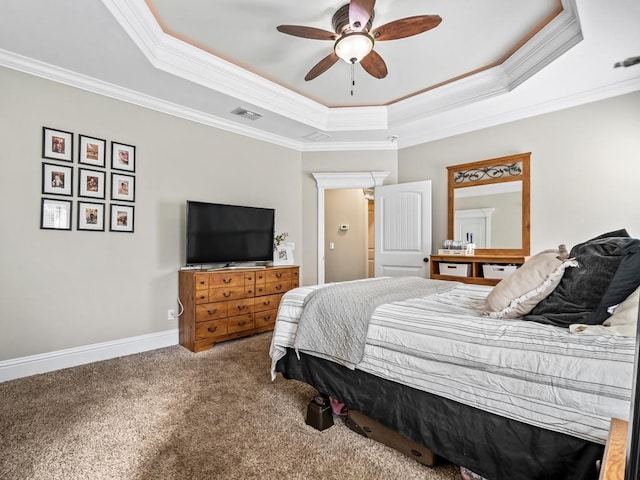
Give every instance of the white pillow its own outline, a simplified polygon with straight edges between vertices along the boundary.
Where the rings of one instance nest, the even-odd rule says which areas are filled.
[[[518,318],[530,312],[538,303],[549,295],[560,282],[566,268],[571,267],[578,267],[576,259],[566,259],[566,248],[562,244],[559,249],[545,250],[528,259],[523,265],[496,285],[489,294],[485,302],[484,314],[492,318]]]
[[[600,335],[614,335],[628,337],[636,337],[638,314],[638,310],[640,302],[640,287],[639,287],[621,303],[615,307],[612,315],[601,325],[594,325],[572,324],[569,328],[572,333]]]

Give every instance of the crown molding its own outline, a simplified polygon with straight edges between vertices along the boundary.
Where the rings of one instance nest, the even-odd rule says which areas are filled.
[[[433,141],[528,118],[609,98],[634,92],[640,90],[640,77],[636,77],[602,87],[590,89],[574,94],[496,114],[490,107],[483,109],[481,113],[472,118],[465,112],[461,112],[453,117],[449,116],[446,123],[431,119],[428,126],[423,122],[417,122],[409,128],[402,132],[400,149]]]
[[[154,67],[177,76],[304,124],[321,131],[361,131],[382,130],[394,127],[508,92],[579,42],[582,38],[574,0],[563,0],[564,11],[501,65],[387,106],[336,108],[329,108],[178,39],[164,33],[143,0],[101,0],[109,11]]]
[[[575,0],[563,0],[563,11],[507,59],[502,64],[509,81],[509,89],[512,90],[548,65],[583,40],[582,29],[578,18]]]
[[[300,151],[302,150],[303,144],[281,136],[276,135],[243,125],[196,110],[106,82],[81,74],[0,49],[0,65],[9,68],[49,80],[122,101],[167,114],[259,140]]]

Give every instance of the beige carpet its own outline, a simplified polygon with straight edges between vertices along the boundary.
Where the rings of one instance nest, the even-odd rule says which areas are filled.
[[[270,380],[268,348],[272,334],[268,333],[219,345],[211,351],[195,354],[177,346],[7,382],[0,384],[0,478],[4,480],[23,479],[326,479],[399,479],[456,480],[461,478],[456,467],[447,464],[428,468],[387,447],[354,433],[338,421],[335,426],[320,432],[305,424],[306,406],[316,391],[298,381]]]

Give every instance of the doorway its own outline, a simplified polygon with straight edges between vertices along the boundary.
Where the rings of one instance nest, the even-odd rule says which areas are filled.
[[[354,280],[375,276],[375,272],[370,266],[374,261],[374,232],[370,223],[373,219],[373,201],[368,199],[367,192],[363,189],[328,189],[325,193],[325,282],[334,282]]]
[[[312,174],[317,184],[317,192],[318,192],[317,205],[317,284],[325,284],[325,192],[329,189],[366,189],[381,186],[390,172],[341,172],[339,173],[314,173]]]

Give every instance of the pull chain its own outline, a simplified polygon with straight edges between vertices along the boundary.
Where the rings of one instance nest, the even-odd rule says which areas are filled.
[[[354,94],[355,81],[354,76],[354,67],[355,63],[353,60],[351,63],[351,96],[355,95]]]

